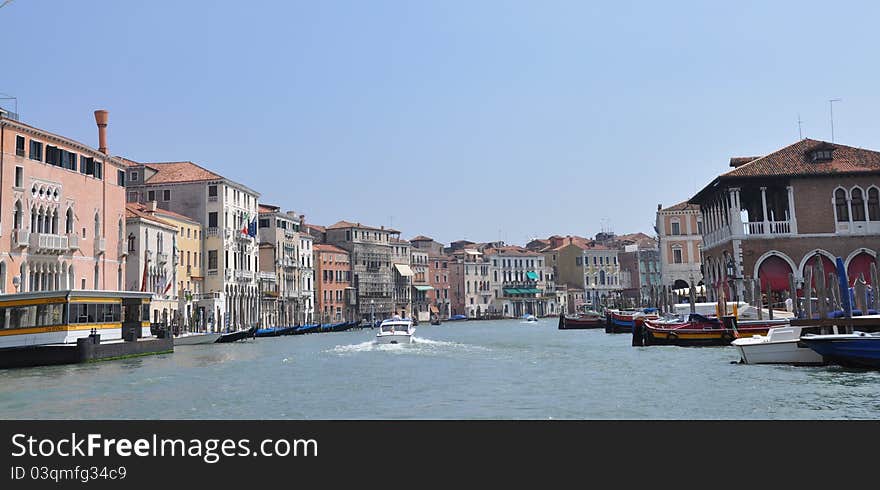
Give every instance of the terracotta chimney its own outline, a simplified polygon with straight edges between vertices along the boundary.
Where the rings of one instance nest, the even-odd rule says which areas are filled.
[[[157,210],[157,201],[153,200],[155,201],[150,201],[149,206],[149,211],[154,212]]]
[[[98,127],[99,143],[99,150],[101,153],[108,154],[107,140],[106,135],[106,130],[108,123],[109,113],[105,110],[96,110],[94,113],[96,122]]]

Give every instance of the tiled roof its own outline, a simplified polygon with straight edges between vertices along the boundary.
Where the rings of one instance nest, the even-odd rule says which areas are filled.
[[[138,203],[126,203],[126,218],[138,218],[149,221],[172,227],[177,229],[177,225],[158,218],[142,204]]]
[[[307,224],[303,226],[306,227],[304,228],[315,230],[321,232],[326,232],[326,227],[318,225],[312,224]]]
[[[169,162],[145,163],[146,166],[158,172],[149,179],[149,184],[207,181],[223,179],[223,177],[200,166],[192,162],[187,161],[185,162]]]
[[[510,245],[512,246],[505,246],[485,249],[483,252],[486,255],[500,254],[509,255],[532,256],[541,256],[541,254],[527,249],[522,247],[516,246]]]
[[[398,233],[400,231],[389,228],[378,228],[360,224],[362,223],[354,223],[343,220],[340,221],[326,228],[329,229],[335,229],[356,228],[379,231],[383,231],[393,233]]]
[[[336,246],[328,244],[316,244],[312,247],[316,250],[320,252],[324,252],[341,253],[347,254],[349,253],[345,250]]]
[[[183,221],[186,221],[198,225],[202,224],[200,222],[189,217],[172,211],[163,209],[157,208],[155,212],[157,215]]]
[[[720,176],[723,177],[761,177],[831,175],[880,172],[880,152],[809,139],[805,139],[742,165]],[[816,149],[832,149],[832,159],[827,161],[812,162],[809,154]]]
[[[280,207],[278,206],[271,205],[267,204],[262,204],[262,203],[258,205],[258,212],[261,213],[274,213],[280,211]]]
[[[661,212],[669,212],[691,210],[699,210],[699,205],[692,204],[687,201],[684,201],[669,207],[661,209]]]
[[[428,237],[421,235],[415,237],[410,239],[410,241],[433,241],[433,238]]]
[[[731,157],[729,165],[732,167],[737,168],[745,164],[755,160],[761,158],[760,156],[752,156],[750,157]]]

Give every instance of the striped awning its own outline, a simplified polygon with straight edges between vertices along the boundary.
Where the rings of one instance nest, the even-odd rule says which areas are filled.
[[[394,266],[397,270],[401,276],[410,277],[414,276],[414,274],[412,270],[409,265],[403,264],[394,264]]]

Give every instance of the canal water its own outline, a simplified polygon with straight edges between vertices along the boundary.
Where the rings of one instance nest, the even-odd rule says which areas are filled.
[[[128,418],[165,419],[760,419],[832,419],[880,417],[880,372],[847,370],[836,367],[755,366],[734,364],[739,359],[734,347],[688,348],[665,346],[632,348],[630,335],[610,335],[601,330],[557,330],[556,319],[544,319],[534,324],[516,320],[455,322],[417,327],[414,344],[375,346],[373,330],[256,339],[238,343],[176,347],[174,354],[82,365],[0,370],[0,419],[105,419]]]

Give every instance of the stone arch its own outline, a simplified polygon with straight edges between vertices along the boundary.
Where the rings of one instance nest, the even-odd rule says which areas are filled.
[[[74,214],[72,210],[72,207],[68,206],[65,215],[65,233],[69,234],[74,233]]]
[[[788,274],[796,272],[796,266],[792,260],[785,254],[775,250],[771,250],[761,256],[755,266],[755,276],[760,282],[762,291],[767,291],[768,287],[771,291],[776,292],[787,291],[789,286]],[[760,274],[763,269],[764,273]]]
[[[758,279],[759,275],[759,271],[760,267],[765,260],[772,256],[777,256],[787,262],[793,272],[799,270],[793,260],[786,254],[777,250],[770,250],[761,255],[756,261],[754,266],[753,277]]]
[[[871,285],[870,268],[870,263],[877,260],[876,252],[870,249],[862,247],[855,250],[848,255],[844,262],[844,266],[846,269],[849,282],[851,286],[857,278],[859,274],[862,274],[867,283]]]
[[[816,255],[822,256],[826,275],[830,272],[836,272],[836,257],[831,253],[823,249],[816,248],[806,253],[801,260],[797,270],[801,278],[804,278],[807,267],[815,264],[815,259]],[[816,272],[814,267],[813,284],[811,285],[815,285]],[[829,261],[831,267],[829,270]],[[824,259],[829,259],[826,262]]]

